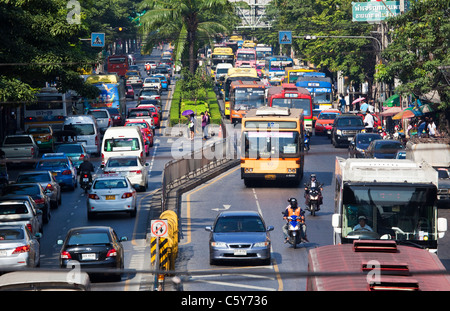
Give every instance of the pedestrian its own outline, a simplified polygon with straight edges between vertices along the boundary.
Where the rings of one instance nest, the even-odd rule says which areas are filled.
[[[195,121],[194,114],[191,114],[189,118],[189,122],[188,125],[190,133],[190,140],[194,140],[195,128]]]
[[[346,105],[346,101],[342,93],[341,95],[340,93],[339,106],[341,113],[345,113]]]
[[[202,123],[202,127],[203,139],[207,140],[207,126],[209,121],[209,117],[207,112],[202,112],[201,115]]]
[[[439,136],[437,131],[436,124],[434,122],[432,117],[430,117],[429,120],[428,125],[427,125],[429,137],[435,137]]]
[[[370,112],[367,109],[365,112],[364,122],[363,120],[365,127],[365,132],[368,133],[372,133],[373,131],[374,123],[374,119]]]

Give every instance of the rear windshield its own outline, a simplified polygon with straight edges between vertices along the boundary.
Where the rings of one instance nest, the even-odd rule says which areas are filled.
[[[34,195],[41,193],[39,187],[36,183],[36,185],[10,185],[5,188],[4,193],[7,194],[15,194]]]
[[[50,176],[47,174],[23,174],[25,175],[20,175],[17,179],[17,183],[21,183],[38,182],[50,182]]]
[[[62,145],[58,147],[57,152],[58,153],[83,153],[83,150],[81,146],[79,145]]]
[[[104,147],[104,151],[112,152],[121,151],[135,151],[140,150],[139,138],[112,138],[110,139],[106,139],[105,142]]]
[[[95,130],[93,124],[72,124],[68,125],[64,125],[64,130],[75,131],[77,136],[88,135],[93,135],[95,134]]]
[[[136,166],[138,165],[138,161],[137,158],[125,158],[121,159],[109,159],[107,165],[105,166],[110,167],[119,167]]]
[[[31,134],[36,133],[50,133],[50,128],[48,127],[30,127],[27,132],[27,133]]]
[[[105,111],[101,111],[101,110],[99,111],[89,111],[89,115],[93,115],[96,118],[108,118],[108,113]]]
[[[68,168],[68,164],[67,160],[43,160],[45,161],[40,161],[37,166],[37,168],[47,168],[51,169],[56,168]]]
[[[100,232],[101,233],[78,233],[71,236],[67,244],[69,246],[81,245],[90,244],[109,244],[110,242],[109,234]]]
[[[4,144],[31,144],[32,142],[31,138],[29,137],[23,136],[19,136],[21,137],[7,137],[5,140]]]
[[[93,189],[118,189],[127,188],[127,184],[125,180],[123,179],[101,179],[103,180],[98,180],[94,182]]]
[[[15,240],[24,239],[24,232],[22,229],[16,228],[18,229],[12,228],[7,228],[3,229],[0,229],[0,242],[3,241],[8,241]]]
[[[0,204],[0,215],[4,215],[21,214],[28,214],[28,210],[25,204]]]
[[[131,117],[135,117],[150,116],[150,111],[148,110],[130,110],[128,116]]]

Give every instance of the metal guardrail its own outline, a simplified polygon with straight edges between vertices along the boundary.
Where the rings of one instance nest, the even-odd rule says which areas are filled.
[[[225,138],[223,140],[205,147],[199,150],[194,151],[180,159],[173,160],[166,163],[162,175],[161,202],[162,210],[166,210],[167,199],[170,191],[186,182],[195,178],[231,160],[235,160],[237,156],[237,149],[236,142]],[[226,137],[226,128],[223,124],[221,125],[223,137]]]

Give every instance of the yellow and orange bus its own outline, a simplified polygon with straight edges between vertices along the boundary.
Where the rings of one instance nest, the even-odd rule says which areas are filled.
[[[235,123],[242,121],[242,119],[250,109],[257,108],[265,105],[265,86],[263,82],[259,81],[243,81],[239,80],[231,83],[230,88],[230,122]]]
[[[297,184],[300,182],[303,176],[304,164],[304,117],[303,110],[299,109],[276,107],[269,107],[265,106],[257,109],[251,109],[242,120],[241,133],[241,178],[246,186],[250,186],[252,181],[260,180],[265,181],[281,180],[292,181]]]

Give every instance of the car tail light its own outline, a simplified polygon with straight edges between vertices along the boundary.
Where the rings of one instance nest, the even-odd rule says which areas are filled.
[[[23,245],[25,246],[20,246],[15,249],[12,254],[18,254],[28,252],[30,251],[30,246],[28,245]]]
[[[121,198],[124,199],[129,198],[133,196],[133,193],[127,192],[128,193],[124,193]]]
[[[60,256],[62,260],[63,259],[72,259],[72,258],[69,252],[65,251],[62,251]]]
[[[71,171],[69,170],[64,170],[62,173],[62,175],[71,175]]]
[[[112,248],[114,249],[110,249],[107,254],[106,257],[115,257],[117,256],[117,252],[116,249]]]
[[[84,160],[85,155],[83,154],[81,154],[79,158],[79,160]]]
[[[99,144],[99,140],[98,136],[95,136],[95,145],[98,146]]]
[[[141,151],[140,156],[140,158],[144,158],[144,154],[143,151]]]
[[[159,100],[160,98],[160,96],[156,96],[155,99]]]
[[[133,170],[129,171],[137,174],[142,174],[142,171],[140,170]]]
[[[31,149],[31,155],[34,156],[35,155],[35,151],[33,146]]]
[[[105,157],[103,153],[101,153],[101,163],[104,164],[105,164]]]
[[[100,199],[97,194],[89,194],[88,197],[90,199],[99,200]]]
[[[38,198],[34,200],[37,204],[44,204],[45,202],[46,201],[42,198]]]
[[[50,184],[47,184],[46,189],[50,190],[51,191],[55,190],[53,189],[55,188],[51,185],[53,184],[48,183]]]
[[[111,118],[109,118],[108,123],[108,128],[111,124]]]
[[[32,231],[32,225],[31,224],[27,224],[27,228],[28,228],[31,233]]]

